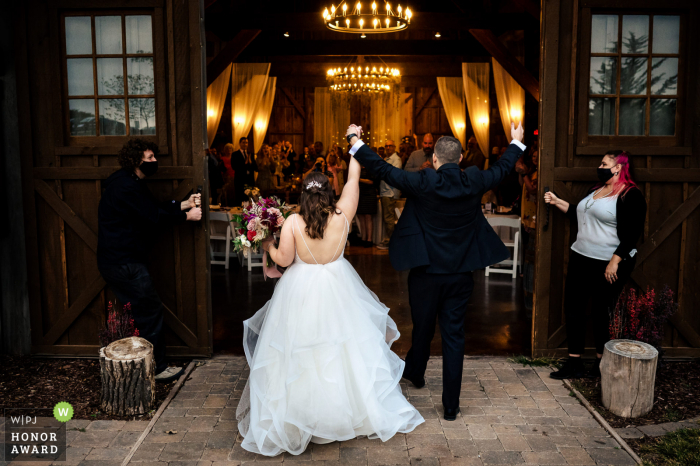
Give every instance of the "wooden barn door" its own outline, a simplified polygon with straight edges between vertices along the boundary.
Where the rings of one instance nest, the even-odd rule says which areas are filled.
[[[670,0],[664,3],[664,10],[641,8],[635,1],[617,0],[612,11],[611,2],[592,0],[571,2],[547,0],[543,2],[540,122],[539,130],[540,140],[539,190],[542,197],[546,186],[575,206],[597,180],[595,170],[607,150],[622,149],[631,152],[635,179],[648,202],[645,229],[639,245],[632,281],[641,289],[652,288],[659,292],[667,284],[674,292],[680,308],[665,330],[662,346],[669,357],[700,357],[700,292],[698,277],[700,258],[700,141],[697,110],[700,106],[699,72],[697,57],[698,29],[691,26],[698,21],[699,7],[693,0]],[[570,247],[575,239],[577,225],[570,225],[554,207],[549,214],[549,227],[545,230],[546,206],[541,202],[538,206],[538,225],[533,350],[536,355],[566,355],[566,330],[563,308],[564,290]],[[635,79],[624,81],[627,70],[619,70],[609,86],[599,80],[603,59],[640,68]],[[624,44],[620,50],[609,44],[602,50],[600,28],[617,24],[618,43]],[[625,21],[649,28],[635,50],[627,38],[634,28]],[[603,119],[597,109],[607,104],[609,121]],[[639,108],[636,128],[630,124],[636,103]],[[589,322],[588,350],[592,355],[592,340]],[[661,76],[657,70],[669,65],[673,67]]]
[[[111,0],[103,2],[48,1],[32,0],[22,10],[17,26],[19,99],[23,165],[23,188],[29,273],[32,350],[34,354],[96,356],[99,347],[98,332],[104,320],[107,302],[115,299],[97,270],[97,211],[105,179],[118,169],[116,154],[125,141],[136,136],[156,142],[160,148],[158,172],[147,184],[158,200],[183,199],[200,185],[206,190],[204,161],[203,48],[202,13],[200,1],[145,0],[135,10],[130,2]],[[148,265],[165,309],[165,336],[168,355],[210,355],[212,351],[208,261],[208,232],[203,223],[188,222],[159,235]]]

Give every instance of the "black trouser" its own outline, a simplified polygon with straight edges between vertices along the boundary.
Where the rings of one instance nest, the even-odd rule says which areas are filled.
[[[130,302],[135,325],[139,332],[139,336],[150,342],[154,348],[154,355],[156,366],[156,375],[167,368],[165,357],[165,342],[162,334],[164,307],[156,291],[146,266],[138,263],[117,266],[104,266],[99,268],[101,274],[122,305]]]
[[[471,272],[450,274],[433,274],[425,272],[425,267],[411,269],[408,279],[409,297],[413,325],[412,338],[412,345],[406,357],[405,376],[413,380],[424,376],[430,354],[430,345],[435,332],[436,318],[439,322],[442,341],[443,367],[443,390],[442,399],[445,409],[458,408],[461,385],[465,344],[464,325],[468,301],[473,290],[473,276]]]
[[[583,354],[585,347],[586,325],[586,313],[587,305],[591,300],[591,311],[593,322],[595,346],[598,354],[603,354],[604,346],[609,340],[609,321],[610,313],[615,307],[621,291],[628,280],[636,262],[636,257],[621,261],[618,266],[617,280],[611,284],[605,279],[604,273],[609,261],[593,259],[582,255],[572,250],[569,261],[565,287],[565,313],[569,354]]]

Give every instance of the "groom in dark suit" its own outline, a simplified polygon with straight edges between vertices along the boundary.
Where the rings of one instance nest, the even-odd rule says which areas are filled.
[[[486,170],[470,167],[463,171],[459,168],[462,146],[454,137],[444,136],[437,141],[432,158],[434,169],[427,168],[417,172],[408,172],[394,167],[383,160],[361,141],[362,128],[352,124],[345,135],[352,147],[350,153],[377,178],[402,191],[408,200],[389,243],[389,253],[392,264],[397,270],[410,269],[408,280],[410,305],[413,324],[412,345],[407,355],[403,376],[419,388],[425,385],[424,376],[430,353],[430,343],[434,335],[436,317],[439,321],[442,340],[443,366],[443,393],[444,419],[455,420],[458,413],[465,343],[464,331],[467,303],[473,289],[473,272],[509,258],[511,254],[483,216],[480,201],[483,193],[497,186],[514,167],[525,147],[522,143],[524,131],[521,125],[511,129],[512,141],[506,152],[493,167]]]

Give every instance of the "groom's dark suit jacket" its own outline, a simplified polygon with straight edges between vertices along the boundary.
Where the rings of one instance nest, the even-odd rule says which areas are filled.
[[[362,145],[353,156],[378,178],[401,190],[408,199],[389,244],[389,254],[394,269],[403,270],[428,265],[426,272],[438,274],[461,273],[481,269],[509,258],[510,253],[483,215],[481,208],[481,196],[487,191],[497,186],[514,167],[523,150],[515,144],[511,144],[495,165],[487,170],[470,167],[463,171],[454,163],[441,165],[437,170],[425,169],[418,172],[408,172],[394,167],[383,160],[366,145]]]

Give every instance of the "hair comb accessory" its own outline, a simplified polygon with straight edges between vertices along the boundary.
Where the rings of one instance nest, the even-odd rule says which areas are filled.
[[[322,188],[322,186],[319,182],[315,181],[312,181],[306,185],[306,189],[309,190],[315,187],[320,188],[318,189]]]

